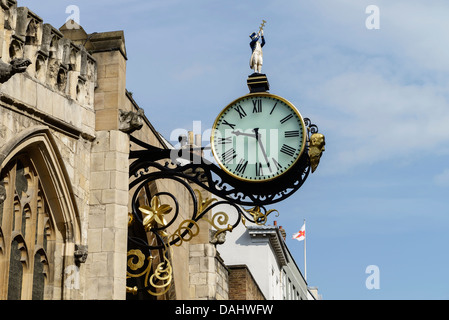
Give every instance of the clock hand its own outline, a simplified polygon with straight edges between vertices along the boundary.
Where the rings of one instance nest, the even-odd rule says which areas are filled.
[[[254,131],[256,135],[256,139],[261,149],[266,162],[268,167],[270,171],[271,172],[272,172],[268,158],[266,154],[265,149],[262,142],[259,138],[261,137],[261,134],[258,133],[259,128],[255,128],[253,131]]]
[[[255,134],[244,133],[239,131],[232,131],[231,133],[236,135],[237,136],[241,135],[246,136],[253,137],[257,139],[257,135]]]

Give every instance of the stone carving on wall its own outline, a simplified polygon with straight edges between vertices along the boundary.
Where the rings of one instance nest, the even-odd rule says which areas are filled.
[[[57,87],[60,91],[64,92],[66,88],[67,84],[67,72],[61,67],[58,72],[56,81],[57,83]]]
[[[0,83],[4,83],[9,80],[12,76],[18,73],[22,73],[26,71],[27,67],[31,64],[31,60],[27,59],[16,58],[11,61],[10,64],[5,63],[2,61],[0,61]]]
[[[12,60],[16,58],[23,57],[23,42],[18,39],[13,39],[10,44],[9,47],[9,51],[10,59]]]
[[[211,236],[211,238],[210,243],[215,245],[219,245],[224,243],[226,240],[226,233],[224,232],[218,233],[218,236],[216,230],[210,230]]]
[[[87,259],[88,253],[88,249],[87,245],[81,245],[75,244],[75,250],[74,254],[75,258],[75,263],[79,265],[81,263],[85,263]]]
[[[143,119],[144,113],[143,109],[140,109],[136,112],[130,111],[128,112],[121,109],[119,111],[119,130],[128,134],[130,134],[135,131],[141,129],[143,125]]]

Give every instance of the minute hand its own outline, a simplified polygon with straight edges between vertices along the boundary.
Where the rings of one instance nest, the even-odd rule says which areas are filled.
[[[261,134],[258,133],[258,128],[255,128],[254,130],[256,134],[256,139],[261,149],[266,162],[268,167],[270,171],[271,172],[272,172],[269,161],[266,154],[265,149],[262,142],[259,138],[261,137]]]

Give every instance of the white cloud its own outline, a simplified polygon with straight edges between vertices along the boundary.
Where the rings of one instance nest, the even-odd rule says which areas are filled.
[[[449,143],[449,102],[439,86],[427,85],[402,84],[394,79],[389,79],[379,74],[362,72],[348,72],[339,75],[323,83],[314,93],[316,102],[320,105],[326,105],[328,110],[332,109],[330,118],[325,119],[320,127],[328,129],[336,146],[330,148],[335,155],[336,165],[341,168],[387,160],[392,161],[424,153],[429,154],[442,151],[442,146]]]
[[[449,12],[449,3],[446,1],[433,1],[429,3],[414,1],[405,1],[393,2],[389,1],[385,6],[388,31],[396,41],[395,50],[397,54],[402,54],[414,61],[416,68],[427,68],[433,71],[449,72],[449,43],[445,36],[449,27],[449,21],[447,18],[447,12]]]
[[[299,51],[289,62],[299,61],[302,74],[297,76],[289,83],[299,83],[307,108],[313,112],[308,114],[326,136],[326,157],[330,164],[325,170],[335,172],[361,165],[386,161],[403,163],[425,156],[449,154],[449,85],[449,42],[442,39],[443,30],[449,30],[449,22],[444,13],[449,11],[449,3],[437,0],[430,5],[416,1],[376,1],[380,9],[381,30],[369,30],[365,29],[365,7],[373,3],[369,1],[356,1],[338,0],[323,7],[323,1],[317,0],[310,9],[328,18],[320,21],[326,25],[315,24],[314,36],[319,40],[319,45]]]

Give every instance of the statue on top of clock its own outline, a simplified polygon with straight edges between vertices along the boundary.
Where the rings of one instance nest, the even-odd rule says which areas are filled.
[[[258,33],[254,32],[250,35],[251,40],[250,45],[252,52],[252,54],[250,60],[250,68],[254,70],[255,73],[261,73],[262,66],[263,64],[263,55],[262,48],[265,44],[264,34],[263,33],[263,29],[264,25],[266,22],[264,19],[263,21],[260,28]]]

